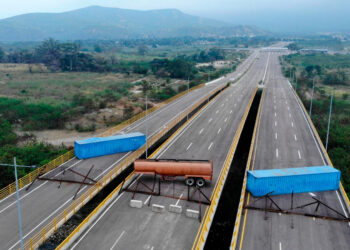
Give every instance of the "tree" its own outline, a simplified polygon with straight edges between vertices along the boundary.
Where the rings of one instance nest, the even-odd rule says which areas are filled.
[[[1,47],[0,48],[0,62],[2,62],[5,56],[5,53]]]
[[[36,49],[36,55],[38,59],[39,60],[52,69],[55,70],[59,69],[60,67],[61,50],[60,45],[58,41],[51,38],[50,38],[46,40]]]
[[[63,43],[65,44],[60,44],[59,47],[61,55],[60,62],[60,66],[62,70],[67,70],[71,71],[76,70],[76,67],[78,55],[80,51],[80,44],[72,43]]]
[[[287,47],[289,50],[296,51],[300,49],[297,45],[296,43],[292,43],[287,46]]]
[[[141,55],[146,55],[148,51],[148,47],[144,44],[141,44],[138,48],[138,53]]]
[[[141,84],[142,88],[142,91],[145,96],[147,92],[148,91],[152,89],[152,85],[147,81],[146,80],[142,80]]]

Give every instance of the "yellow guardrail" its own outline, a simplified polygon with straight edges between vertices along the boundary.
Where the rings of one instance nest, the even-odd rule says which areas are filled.
[[[71,150],[48,163],[38,168],[26,175],[22,177],[18,180],[19,186],[19,188],[22,188],[27,185],[31,183],[36,178],[40,175],[48,172],[61,165],[70,159],[74,157],[74,150]],[[16,186],[15,182],[14,182],[0,190],[0,200],[10,195],[16,191]]]
[[[110,136],[117,133],[117,132],[121,130],[127,126],[142,118],[146,116],[146,111],[144,111],[140,113],[127,120],[120,124],[114,127],[109,129],[101,134],[99,135],[102,136]],[[188,92],[188,91],[184,91],[174,96],[155,106],[150,109],[148,109],[147,113],[149,114],[157,110],[167,104],[187,94]],[[189,89],[189,91],[190,92],[204,86],[204,84],[199,84],[201,85],[198,85]]]
[[[105,205],[109,203],[112,198],[120,191],[122,184],[121,184],[116,188],[114,189],[112,193],[107,196],[79,225],[74,229],[71,233],[56,249],[57,250],[64,249],[68,246],[67,245],[73,238],[77,236],[77,235],[84,227],[88,225],[91,220],[96,216]],[[183,128],[193,120],[209,103],[208,101],[208,103],[204,105],[201,109],[179,128],[178,128],[176,132],[172,135],[164,142],[163,142],[161,146],[151,154],[148,158],[154,158],[158,153],[161,150],[175,137],[181,132]],[[135,172],[131,172],[125,180],[125,182],[129,181],[133,176]],[[214,99],[210,100],[213,101]]]
[[[210,198],[211,202],[210,206],[206,208],[205,214],[196,236],[194,243],[191,250],[198,249],[203,249],[214,215],[216,210],[225,181],[231,164],[235,153],[238,142],[251,106],[255,96],[258,88],[256,87],[254,92],[251,97],[241,121],[239,125],[238,129],[235,134],[233,141],[220,173],[219,178],[216,184],[213,192]]]
[[[246,166],[245,174],[242,187],[241,195],[236,218],[234,228],[232,240],[230,249],[235,249],[236,247],[238,234],[240,226],[241,219],[246,191],[247,179],[247,171],[250,169],[253,152],[254,149],[256,145],[255,146],[255,142],[257,131],[258,125],[260,122],[260,118],[262,106],[265,94],[265,92],[263,89],[262,97],[260,101],[259,107],[258,109],[257,116],[254,127],[254,130],[251,142],[250,149]]]
[[[302,101],[295,90],[292,88],[291,88],[298,100],[305,114],[314,133],[315,134],[322,151],[323,151],[324,156],[326,157],[329,164],[333,167],[335,167],[334,166],[328,154],[316,129],[311,119],[311,118],[306,110],[304,105]],[[350,211],[350,201],[348,196],[341,182],[340,183],[340,189],[341,193],[345,199],[348,208]]]
[[[52,170],[66,162],[74,157],[74,150],[71,150],[66,153],[53,160],[46,164],[38,168],[26,175],[19,179],[19,188],[23,188],[25,186],[31,183],[36,178],[40,175],[44,174]],[[142,118],[146,116],[145,110],[129,119],[114,127],[109,129],[102,133],[98,135],[102,137],[109,136],[115,134],[127,126]],[[184,91],[170,98],[148,110],[148,114],[152,113],[165,105],[183,96],[189,92]],[[15,192],[16,188],[15,181],[4,188],[0,189],[0,200],[5,198]],[[204,86],[204,83],[196,86],[189,89],[190,92]]]
[[[65,209],[56,217],[50,222],[46,225],[37,233],[26,242],[24,246],[25,249],[34,249],[38,247],[52,234],[63,224],[72,216],[83,206],[89,201],[104,187],[145,152],[146,148],[146,144],[139,149],[133,152],[129,155],[122,161],[118,164],[108,173],[101,179],[97,183],[92,186],[76,200]],[[190,108],[186,112],[182,113],[172,121],[159,132],[148,140],[148,147],[151,147],[155,143],[171,129],[182,120],[190,113],[196,109],[211,96],[215,93],[223,89],[225,85],[214,90],[204,97]]]

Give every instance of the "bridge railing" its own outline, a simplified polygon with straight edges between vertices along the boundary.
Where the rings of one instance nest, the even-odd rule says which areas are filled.
[[[62,155],[22,177],[18,180],[20,189],[31,183],[36,178],[40,175],[44,174],[54,169],[63,164],[74,157],[74,150],[71,150],[66,153]],[[102,137],[109,136],[117,133],[129,125],[142,118],[145,117],[146,113],[145,110],[129,119],[116,126],[111,128],[104,132],[98,135]],[[155,111],[169,103],[183,96],[189,92],[184,91],[170,98],[148,110],[148,114],[149,114]],[[12,194],[16,191],[16,186],[15,181],[4,188],[0,189],[0,200],[1,200]],[[191,91],[198,89],[204,86],[204,83],[196,86],[188,90]]]
[[[225,182],[231,164],[236,150],[239,139],[241,134],[251,106],[252,104],[258,88],[256,87],[254,92],[251,97],[244,114],[242,118],[237,131],[236,132],[232,143],[220,173],[219,178],[216,184],[213,192],[210,199],[211,203],[206,210],[199,229],[196,236],[194,243],[191,250],[198,249],[203,249],[209,232],[212,221],[214,217],[215,213]]]
[[[95,217],[99,215],[106,206],[111,203],[111,200],[118,196],[122,188],[122,184],[121,184],[116,188],[87,216],[73,231],[56,249],[59,250],[64,249],[68,249],[72,242],[77,239],[82,232],[87,228],[89,224]],[[157,156],[158,153],[168,145],[170,141],[179,134],[188,123],[195,119],[198,114],[205,108],[206,108],[209,102],[207,104],[202,106],[202,108],[198,111],[174,133],[147,158],[152,159]],[[127,186],[128,182],[132,181],[132,177],[135,175],[133,171],[124,181]]]
[[[67,207],[57,216],[48,223],[48,224],[41,228],[41,230],[29,239],[25,244],[24,249],[34,249],[38,247],[63,224],[71,217],[82,207],[89,201],[103,188],[109,183],[125,169],[129,166],[138,158],[144,153],[146,149],[146,144],[139,149],[135,151],[130,154],[123,160],[119,163],[109,172],[101,179],[95,184],[88,189],[88,190],[75,200]],[[161,129],[158,133],[151,137],[148,141],[148,147],[150,147],[154,144],[167,133],[177,124],[181,121],[186,118],[187,115],[191,113],[195,110],[201,105],[208,100],[209,97],[213,95],[217,92],[222,90],[226,86],[221,86],[212,91],[187,110],[186,112],[180,114],[174,119],[166,126]]]

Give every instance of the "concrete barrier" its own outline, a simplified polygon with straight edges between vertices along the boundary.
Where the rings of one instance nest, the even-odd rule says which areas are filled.
[[[134,208],[142,208],[143,203],[142,202],[141,200],[132,200],[134,199],[130,200],[130,206]]]
[[[156,204],[153,204],[152,207],[152,211],[155,212],[161,213],[165,211],[165,206],[160,205]]]
[[[172,205],[173,204],[169,205],[169,212],[181,214],[182,212],[182,206]]]
[[[198,219],[199,217],[199,211],[190,209],[186,209],[186,216],[192,218]]]

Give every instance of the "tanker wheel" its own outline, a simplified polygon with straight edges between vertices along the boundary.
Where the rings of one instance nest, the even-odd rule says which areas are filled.
[[[205,180],[202,178],[198,178],[196,181],[196,185],[199,187],[203,187],[205,184]]]
[[[193,186],[195,182],[196,181],[192,178],[187,178],[185,181],[186,185],[191,186]]]

